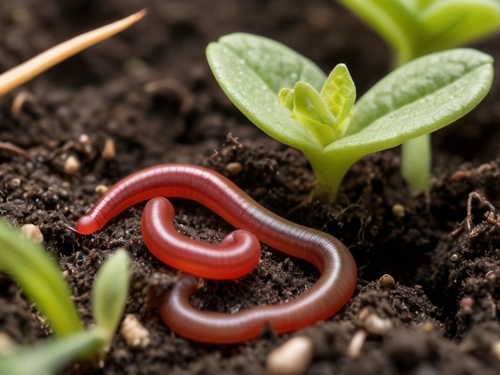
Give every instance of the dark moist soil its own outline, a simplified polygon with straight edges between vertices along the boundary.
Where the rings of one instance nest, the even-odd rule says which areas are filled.
[[[435,155],[432,188],[427,194],[413,196],[399,175],[399,150],[391,150],[367,157],[352,167],[343,184],[337,206],[308,201],[314,179],[306,159],[300,153],[275,142],[249,123],[231,104],[216,83],[205,61],[205,45],[227,33],[241,31],[264,35],[284,43],[313,60],[326,71],[342,61],[349,66],[360,95],[391,69],[390,51],[381,40],[336,3],[328,0],[236,0],[146,0],[78,0],[70,1],[4,0],[0,1],[0,71],[4,71],[66,39],[148,7],[148,17],[126,31],[70,59],[0,99],[0,141],[12,143],[28,152],[29,158],[7,150],[0,151],[0,215],[14,226],[30,223],[40,226],[45,246],[66,272],[80,315],[87,325],[93,324],[89,303],[94,275],[104,260],[119,247],[126,248],[132,259],[132,277],[126,313],[135,314],[150,332],[152,344],[143,349],[129,347],[118,333],[101,369],[73,365],[67,374],[262,374],[267,353],[296,334],[309,336],[316,346],[308,374],[498,374],[500,370],[498,317],[500,306],[500,222],[494,207],[500,208],[500,159],[496,159],[500,142],[500,88],[497,80],[488,98],[460,122],[433,135]],[[349,304],[333,318],[298,332],[278,337],[271,335],[239,345],[220,346],[199,344],[175,336],[148,306],[148,291],[177,272],[155,260],[145,247],[140,230],[141,205],[129,209],[95,235],[77,236],[63,226],[71,225],[97,201],[96,185],[110,185],[132,172],[152,165],[179,162],[205,165],[228,176],[228,163],[241,162],[243,172],[229,177],[265,207],[293,221],[334,234],[350,248],[359,268],[359,284]],[[207,282],[191,302],[202,310],[231,313],[251,306],[276,303],[297,295],[313,285],[318,276],[315,268],[263,246],[262,261],[254,272],[237,281]],[[50,331],[10,277],[0,275],[0,330],[18,343],[31,344],[46,337]],[[208,210],[192,202],[174,200],[177,211],[175,223],[180,232],[203,242],[218,243],[232,228]],[[365,308],[392,323],[388,334],[368,336],[357,359],[347,356],[348,344],[361,326],[357,315]],[[72,179],[64,175],[64,161],[72,154],[82,163],[78,172]],[[474,46],[498,57],[499,36]],[[116,158],[105,161],[100,154],[107,139],[115,140]],[[29,94],[17,119],[11,112],[13,101],[23,90]],[[387,272],[397,281],[394,287],[382,289],[377,280]],[[145,84],[165,79],[161,88],[147,93]],[[404,206],[404,218],[392,213],[395,204]],[[468,195],[474,191],[485,198],[472,198],[467,211]]]

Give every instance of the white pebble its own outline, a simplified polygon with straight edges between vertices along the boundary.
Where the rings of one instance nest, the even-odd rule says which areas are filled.
[[[80,162],[75,156],[71,155],[69,156],[68,156],[65,162],[64,169],[64,173],[68,176],[73,176],[79,171],[80,167]]]
[[[21,227],[22,235],[23,233],[24,237],[30,240],[35,243],[42,243],[44,239],[39,227],[32,224],[26,224]]]
[[[305,373],[313,358],[314,352],[313,342],[310,338],[303,336],[298,336],[289,340],[279,347],[273,350],[268,356],[266,360],[266,369],[265,373],[268,375],[300,375]]]
[[[388,319],[383,319],[372,313],[365,318],[363,322],[364,327],[368,333],[375,335],[383,335],[387,333],[392,327],[392,322]]]
[[[122,322],[120,332],[122,336],[126,342],[129,346],[145,348],[150,344],[150,338],[149,331],[143,327],[135,315],[131,314],[127,314]]]
[[[492,344],[491,348],[491,352],[494,357],[498,360],[500,361],[500,341],[496,341]]]

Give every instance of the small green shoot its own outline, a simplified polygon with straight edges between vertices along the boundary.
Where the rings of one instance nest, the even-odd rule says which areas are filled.
[[[130,262],[126,251],[122,250],[118,250],[103,264],[98,273],[93,286],[92,307],[95,322],[98,328],[104,331],[104,335],[107,339],[106,345],[110,343],[121,319],[126,302],[128,291]]]
[[[469,43],[492,34],[500,29],[500,1],[496,0],[345,0],[338,0],[343,4],[373,29],[380,34],[395,51],[396,65],[400,66],[416,58],[431,53],[452,48]],[[401,157],[401,173],[415,192],[426,190],[429,186],[429,177],[431,169],[431,159],[430,136],[429,134],[405,142],[402,146]]]
[[[484,97],[491,87],[493,75],[492,57],[471,49],[458,49],[426,56],[403,66],[388,75],[370,90],[353,106],[355,95],[354,85],[345,66],[339,64],[328,78],[314,63],[290,49],[277,42],[250,34],[237,33],[225,36],[207,47],[207,58],[215,77],[226,94],[239,109],[258,127],[276,140],[302,151],[310,162],[319,185],[328,188],[330,201],[336,200],[341,181],[352,164],[365,155],[394,147],[409,140],[437,130],[453,122],[473,109]]]
[[[21,233],[8,228],[4,223],[0,221],[0,270],[13,276],[28,297],[35,302],[37,307],[48,320],[55,335],[64,336],[83,331],[75,305],[70,299],[71,295],[67,284],[63,278],[55,261],[49,257],[41,246],[21,237]]]
[[[93,287],[93,310],[96,326],[89,330],[84,330],[80,322],[76,308],[70,297],[69,288],[56,264],[41,246],[21,237],[20,232],[9,228],[0,221],[0,271],[10,274],[18,283],[25,293],[48,320],[56,337],[52,338],[32,349],[23,349],[12,355],[0,357],[0,374],[20,375],[37,373],[48,374],[63,366],[76,357],[89,357],[97,352],[101,357],[109,345],[119,324],[126,302],[129,280],[129,259],[125,250],[119,249],[103,264],[96,277]],[[8,368],[9,372],[1,372]]]
[[[38,343],[33,348],[24,347],[14,354],[4,357],[0,355],[0,374],[11,375],[51,375],[55,372],[61,370],[82,353],[91,353],[102,344],[102,339],[97,335],[91,332],[82,331],[68,336],[57,338],[51,338]]]

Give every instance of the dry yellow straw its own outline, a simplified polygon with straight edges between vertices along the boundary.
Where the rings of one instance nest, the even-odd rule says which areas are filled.
[[[141,11],[121,20],[75,37],[52,48],[46,51],[0,75],[0,95],[3,95],[65,59],[101,41],[106,39],[127,28],[142,18],[148,12],[145,9]]]

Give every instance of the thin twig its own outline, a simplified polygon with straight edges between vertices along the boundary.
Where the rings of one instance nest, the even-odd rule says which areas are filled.
[[[147,12],[146,8],[141,11],[121,20],[78,36],[60,44],[46,51],[0,75],[0,96],[5,94],[46,70],[67,58],[127,28],[142,18]]]
[[[0,150],[4,150],[16,153],[26,158],[27,159],[29,159],[29,155],[28,155],[27,151],[24,150],[8,142],[0,142]]]

